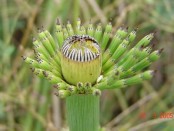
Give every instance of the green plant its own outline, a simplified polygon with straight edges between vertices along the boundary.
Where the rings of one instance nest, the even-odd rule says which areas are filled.
[[[45,29],[41,29],[38,34],[38,38],[33,38],[34,51],[35,59],[33,58],[22,56],[25,62],[31,65],[31,69],[33,73],[42,78],[45,78],[49,80],[57,90],[56,96],[57,95],[62,98],[66,98],[67,119],[71,131],[95,131],[99,130],[99,97],[103,89],[117,89],[141,83],[142,81],[151,79],[155,71],[150,70],[146,71],[146,68],[159,58],[162,49],[153,51],[153,45],[148,46],[153,37],[152,33],[141,39],[135,46],[131,46],[136,36],[136,30],[130,31],[130,32],[125,28],[119,28],[112,37],[112,26],[109,22],[104,29],[104,31],[100,23],[96,27],[90,22],[86,28],[82,25],[80,19],[77,22],[75,27],[73,28],[69,21],[66,26],[61,26],[59,20],[57,21],[55,37],[56,41],[54,39],[52,35]]]

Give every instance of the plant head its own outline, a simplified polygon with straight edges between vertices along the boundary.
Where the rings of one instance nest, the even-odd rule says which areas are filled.
[[[142,38],[139,42],[132,46],[132,44],[136,36],[136,30],[130,31],[125,28],[120,28],[112,35],[112,26],[109,22],[103,29],[100,23],[96,27],[90,22],[86,27],[82,25],[80,19],[78,19],[75,27],[73,28],[69,21],[68,21],[66,26],[62,26],[58,20],[55,27],[56,31],[54,36],[50,34],[47,30],[43,30],[38,33],[37,39],[35,38],[33,39],[34,51],[35,59],[33,58],[23,56],[24,61],[30,65],[33,73],[40,77],[46,78],[50,81],[57,90],[57,95],[63,98],[75,94],[86,94],[101,95],[101,90],[108,89],[113,89],[120,88],[140,83],[144,81],[152,78],[154,71],[150,70],[144,70],[160,57],[162,49],[153,51],[153,44],[149,45],[151,40],[153,37],[153,33],[149,34]]]

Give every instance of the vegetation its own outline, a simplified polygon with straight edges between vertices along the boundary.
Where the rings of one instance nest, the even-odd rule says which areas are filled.
[[[154,49],[164,47],[164,52],[161,59],[149,68],[157,71],[152,81],[143,83],[143,84],[129,88],[111,91],[103,91],[101,98],[101,125],[109,130],[132,130],[172,130],[173,128],[173,120],[174,116],[173,107],[174,107],[173,100],[174,97],[173,92],[174,65],[173,64],[173,39],[174,25],[172,21],[174,17],[173,12],[174,2],[168,0],[164,1],[160,0],[141,0],[137,1],[133,0],[125,0],[95,1],[89,0],[81,1],[77,0],[61,1],[60,0],[48,1],[38,0],[37,2],[31,1],[13,0],[15,1],[2,0],[0,7],[1,16],[0,19],[0,56],[1,62],[0,67],[1,71],[0,76],[0,130],[17,131],[27,131],[58,130],[67,130],[67,125],[65,120],[64,103],[55,96],[53,94],[54,90],[50,88],[49,82],[43,79],[34,78],[31,72],[21,60],[21,55],[30,55],[32,48],[32,37],[38,32],[38,28],[43,26],[51,32],[54,33],[55,21],[58,16],[61,19],[62,23],[67,21],[67,19],[71,20],[73,25],[74,25],[79,16],[84,24],[88,24],[90,20],[94,24],[101,22],[104,26],[109,20],[112,24],[115,31],[119,26],[127,25],[129,30],[139,28],[137,32],[139,34],[135,41],[136,43],[141,38],[151,32],[155,32],[155,37],[152,42]]]

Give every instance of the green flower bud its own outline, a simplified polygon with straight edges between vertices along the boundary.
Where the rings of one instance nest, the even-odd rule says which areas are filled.
[[[153,71],[145,71],[145,67],[146,68],[151,65],[154,61],[158,60],[163,49],[159,50],[153,51],[154,43],[148,46],[150,42],[153,37],[153,33],[147,35],[140,40],[137,44],[133,46],[131,45],[136,37],[136,30],[128,31],[128,28],[119,28],[112,36],[112,26],[110,22],[103,29],[100,23],[96,26],[90,22],[86,27],[81,24],[81,20],[78,19],[74,28],[69,21],[64,25],[62,26],[58,19],[55,27],[55,31],[56,41],[55,41],[53,36],[46,30],[39,30],[38,35],[38,39],[33,38],[34,52],[34,59],[27,57],[23,57],[23,60],[30,65],[33,73],[42,78],[45,78],[51,82],[58,91],[57,95],[62,98],[72,95],[77,94],[92,94],[96,96],[100,95],[102,90],[107,89],[120,88],[132,85],[141,83],[145,80],[151,79],[153,75]]]
[[[63,76],[67,82],[73,85],[75,85],[79,82],[80,82],[84,83],[89,82],[93,84],[95,83],[101,72],[101,59],[100,48],[96,40],[93,38],[87,35],[77,35],[69,37],[65,40],[63,46],[61,50],[62,55],[61,58],[61,62],[62,72]]]
[[[94,89],[96,88],[92,89],[92,94],[95,96],[100,96],[101,95],[101,91],[98,89]]]

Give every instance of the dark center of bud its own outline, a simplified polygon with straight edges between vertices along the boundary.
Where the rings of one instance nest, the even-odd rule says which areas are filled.
[[[64,41],[64,44],[62,48],[62,54],[66,57],[72,60],[81,62],[85,62],[93,60],[97,58],[98,56],[99,58],[100,52],[100,48],[96,40],[93,38],[87,35],[76,35],[72,36],[68,38]]]

